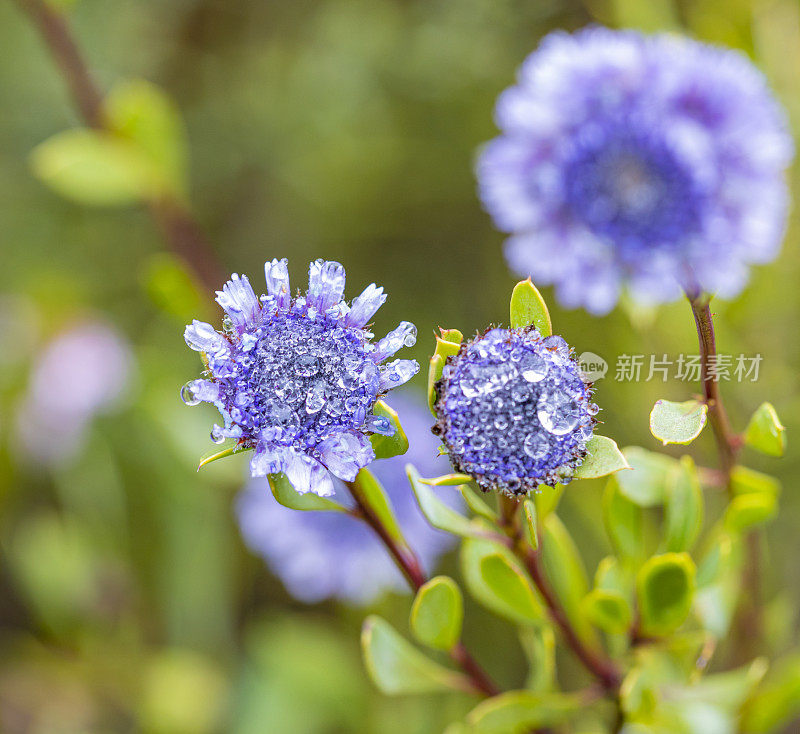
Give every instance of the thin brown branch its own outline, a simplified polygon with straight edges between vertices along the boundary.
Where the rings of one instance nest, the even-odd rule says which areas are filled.
[[[66,83],[75,106],[83,121],[90,127],[112,133],[103,114],[103,95],[93,79],[64,15],[43,0],[15,0],[21,9],[26,13],[41,36]],[[206,239],[200,227],[184,204],[175,199],[162,199],[150,202],[151,212],[169,249],[186,262],[206,288],[213,290],[224,282],[224,275],[213,249]]]
[[[595,676],[606,691],[616,692],[621,682],[622,676],[614,663],[604,655],[588,647],[575,630],[546,576],[541,559],[541,537],[539,548],[535,551],[524,539],[519,522],[518,511],[519,503],[510,498],[503,496],[501,500],[505,529],[512,541],[511,548],[524,564],[530,576],[545,603],[549,615],[561,632],[565,642],[590,673]]]
[[[705,294],[695,297],[689,297],[697,329],[701,361],[701,374],[705,399],[708,409],[708,416],[715,436],[720,465],[721,483],[727,489],[729,497],[733,496],[731,474],[742,446],[742,438],[732,431],[719,388],[718,379],[712,367],[717,354],[714,328],[709,299]],[[763,625],[760,600],[761,595],[760,580],[760,552],[758,531],[750,531],[746,538],[745,564],[742,573],[742,595],[737,618],[736,632],[738,652],[742,660],[750,658],[756,652],[762,635]]]
[[[374,512],[354,482],[345,482],[356,505],[353,514],[367,523],[381,540],[412,589],[415,593],[428,580],[416,555],[411,549],[396,540]],[[450,651],[450,657],[464,672],[470,680],[477,693],[491,697],[499,694],[500,690],[492,681],[469,652],[461,640]]]

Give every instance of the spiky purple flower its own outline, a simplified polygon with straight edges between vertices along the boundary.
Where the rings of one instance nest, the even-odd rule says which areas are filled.
[[[256,449],[249,466],[254,477],[284,472],[298,492],[327,496],[334,492],[331,474],[344,480],[353,480],[359,470],[375,458],[368,435],[374,433],[389,435],[394,431],[388,419],[373,414],[374,402],[389,390],[407,382],[420,369],[415,361],[399,359],[380,366],[402,347],[415,344],[416,328],[406,321],[375,344],[366,325],[386,299],[382,289],[370,284],[351,306],[344,302],[345,270],[339,263],[318,260],[310,264],[308,294],[291,297],[286,259],[265,263],[267,294],[257,298],[246,277],[234,274],[215,299],[226,312],[223,332],[196,320],[185,331],[186,344],[203,354],[207,365],[206,378],[188,382],[181,393],[186,403],[213,402],[224,418],[224,426],[214,426],[211,438],[217,442],[234,437],[241,446]]]
[[[437,418],[433,431],[441,437],[456,470],[472,476],[484,490],[497,489],[511,495],[527,493],[542,484],[567,483],[586,455],[586,443],[592,435],[597,406],[591,403],[591,393],[566,342],[559,336],[542,337],[534,327],[512,330],[495,328],[469,342],[465,342],[457,354],[448,358],[441,379],[435,384],[436,396],[434,408]]]
[[[501,230],[510,233],[505,254],[513,271],[556,285],[557,298],[567,307],[583,306],[592,313],[604,313],[614,306],[625,287],[637,301],[654,303],[674,300],[683,290],[717,292],[726,297],[736,295],[746,284],[750,264],[771,261],[777,254],[786,224],[787,194],[784,172],[794,153],[784,114],[761,74],[743,54],[670,35],[646,36],[636,32],[589,28],[572,35],[561,32],[550,34],[522,65],[517,85],[503,92],[496,107],[496,120],[503,133],[484,148],[477,166],[481,199]]]
[[[337,512],[293,511],[277,503],[262,480],[251,480],[237,501],[237,512],[244,539],[249,547],[263,558],[293,596],[305,602],[315,602],[328,598],[335,598],[358,604],[368,603],[388,590],[399,592],[407,591],[407,584],[371,529],[348,515]],[[419,555],[425,570],[433,571],[438,559],[454,542],[454,537],[431,527],[420,511],[409,485],[404,466],[410,461],[427,477],[447,472],[447,461],[437,455],[437,442],[429,431],[430,415],[425,404],[405,391],[392,400],[409,440],[409,450],[405,455],[377,461],[369,467],[384,487],[404,536]],[[340,481],[334,480],[334,499],[343,504],[353,504],[350,495]],[[441,488],[440,497],[452,505],[459,494],[452,488]]]

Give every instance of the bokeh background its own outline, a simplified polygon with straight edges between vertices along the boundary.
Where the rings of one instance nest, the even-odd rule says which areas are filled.
[[[436,733],[471,707],[458,694],[388,699],[374,690],[362,669],[357,636],[366,609],[330,602],[308,606],[295,601],[242,542],[232,508],[244,481],[246,459],[238,456],[196,472],[198,457],[210,448],[211,407],[186,408],[178,398],[179,387],[201,369],[198,358],[183,345],[182,326],[193,317],[218,319],[212,301],[167,248],[146,206],[92,207],[68,200],[43,184],[32,172],[31,150],[58,132],[82,124],[39,36],[17,4],[0,2],[0,650],[0,730],[13,734],[149,733],[154,734]],[[512,280],[501,256],[502,238],[478,204],[472,168],[476,147],[493,136],[493,101],[543,34],[595,22],[653,30],[675,30],[742,49],[765,71],[787,108],[795,132],[800,124],[800,4],[792,0],[79,0],[62,5],[99,86],[105,91],[120,79],[143,78],[161,86],[180,109],[189,144],[191,208],[224,272],[244,272],[260,283],[264,259],[287,256],[295,284],[302,284],[309,259],[326,257],[346,264],[350,297],[374,279],[391,294],[375,325],[380,333],[406,318],[420,327],[415,357],[426,363],[435,326],[458,327],[466,333],[506,319]],[[762,569],[770,643],[777,655],[796,644],[800,583],[797,472],[800,257],[794,220],[778,262],[756,270],[743,296],[734,303],[714,302],[721,353],[763,355],[759,382],[724,383],[729,409],[739,428],[762,400],[772,400],[789,431],[789,453],[780,463],[749,457],[751,465],[779,474],[784,486],[781,512],[768,529],[769,563]],[[611,374],[597,385],[604,432],[622,444],[658,448],[647,430],[648,411],[656,398],[685,399],[698,388],[679,381],[616,382],[612,367],[620,354],[697,353],[689,306],[681,302],[652,312],[627,306],[602,319],[559,310],[546,288],[557,330],[580,351],[592,350],[612,364]],[[521,686],[526,666],[511,629],[470,603],[464,635],[480,660],[505,686]],[[601,485],[585,481],[568,489],[561,510],[591,569],[607,550],[598,522]],[[369,605],[405,631],[410,597],[390,594]],[[710,432],[692,447],[699,462],[714,465]],[[570,687],[580,673],[564,659],[560,677]],[[455,572],[457,561],[450,555],[441,567]],[[409,389],[423,391],[423,373]]]

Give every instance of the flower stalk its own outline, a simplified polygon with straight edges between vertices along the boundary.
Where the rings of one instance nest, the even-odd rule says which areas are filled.
[[[344,482],[357,506],[352,514],[365,522],[378,536],[415,593],[428,579],[414,551],[396,541],[377,515],[371,508],[354,482]],[[469,678],[476,692],[489,697],[497,695],[501,692],[469,652],[460,639],[449,652],[451,658]]]
[[[723,403],[718,381],[712,366],[717,354],[713,319],[710,308],[710,297],[704,294],[694,296],[687,294],[696,323],[701,363],[701,380],[710,423],[715,436],[720,466],[721,482],[727,490],[730,499],[732,497],[731,474],[743,444],[742,438],[733,431]],[[762,624],[760,604],[760,545],[757,531],[753,530],[746,535],[746,562],[742,574],[742,601],[738,619],[740,628],[738,634],[745,658],[749,648],[756,647],[762,633]]]
[[[622,680],[622,676],[616,665],[603,654],[589,648],[579,637],[548,580],[541,559],[541,538],[537,549],[533,549],[524,539],[518,516],[519,502],[511,498],[501,497],[503,525],[511,541],[511,549],[524,564],[543,600],[552,620],[560,630],[566,643],[588,671],[593,675],[607,692],[616,692]]]

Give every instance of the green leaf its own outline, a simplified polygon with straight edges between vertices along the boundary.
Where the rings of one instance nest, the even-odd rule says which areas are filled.
[[[444,576],[437,576],[423,585],[418,591],[411,609],[410,623],[411,629],[418,641],[432,648],[442,650],[450,650],[459,641],[463,620],[463,599],[460,589],[451,578]]]
[[[496,524],[499,518],[497,512],[488,505],[480,495],[467,484],[462,484],[458,487],[460,492],[470,510],[479,516],[490,521],[491,523]]]
[[[526,734],[535,728],[556,726],[564,722],[582,706],[580,698],[574,694],[556,693],[537,693],[529,691],[509,691],[484,701],[471,711],[467,718],[467,722],[473,734]]]
[[[435,392],[435,383],[441,378],[444,366],[448,357],[455,355],[460,350],[463,337],[462,333],[456,329],[452,329],[444,330],[440,329],[440,336],[436,336],[436,347],[434,353],[430,359],[428,377],[428,403],[432,412],[436,397]]]
[[[741,731],[745,734],[767,734],[774,731],[782,731],[793,722],[800,718],[800,653],[795,652],[778,663],[770,672],[746,703],[742,712]]]
[[[470,522],[470,520],[451,508],[440,500],[429,485],[423,482],[419,474],[413,465],[409,464],[405,469],[421,510],[432,526],[441,530],[462,536],[467,536],[479,534],[479,529]]]
[[[691,400],[683,402],[673,402],[661,399],[656,402],[650,414],[650,430],[653,436],[665,444],[689,444],[699,435],[706,423],[708,409],[707,405],[696,400]]]
[[[405,454],[408,449],[409,443],[396,412],[382,400],[378,400],[375,404],[373,411],[375,415],[387,418],[394,429],[393,435],[387,436],[375,433],[371,435],[370,439],[376,459],[383,459]]]
[[[57,134],[37,146],[31,153],[31,164],[34,175],[62,196],[82,204],[93,205],[123,205],[139,202],[155,196],[164,188],[152,163],[145,154],[130,142],[101,131],[82,129],[72,129]]]
[[[556,510],[565,489],[565,485],[557,484],[554,488],[547,485],[541,485],[532,496],[535,506],[537,514],[540,520]]]
[[[432,692],[455,689],[470,691],[472,687],[465,677],[438,664],[428,658],[403,638],[390,624],[380,617],[371,614],[365,621],[362,629],[361,644],[367,670],[372,680],[383,693],[390,695]]]
[[[401,530],[395,517],[394,511],[383,487],[377,479],[368,469],[364,468],[359,471],[351,489],[361,502],[370,508],[393,539],[405,545],[405,541]]]
[[[442,341],[460,345],[463,340],[463,333],[457,329],[440,329],[440,337]]]
[[[669,553],[655,556],[647,560],[640,570],[637,577],[637,593],[642,629],[646,634],[665,635],[674,631],[684,622],[691,608],[695,585],[696,568],[691,558],[687,553]]]
[[[725,514],[724,521],[726,528],[734,532],[741,532],[770,521],[777,513],[777,499],[775,495],[767,493],[749,493],[736,496],[730,501]]]
[[[623,595],[618,592],[601,589],[593,589],[584,598],[582,602],[582,611],[591,624],[608,632],[621,634],[627,631],[631,623],[632,613],[628,602]]]
[[[740,584],[742,559],[741,544],[737,538],[718,525],[715,532],[707,539],[707,550],[699,566],[697,574],[697,589],[694,602],[694,609],[703,627],[718,639],[725,637],[728,632],[738,603]]]
[[[525,519],[524,528],[526,540],[533,549],[537,550],[539,545],[538,536],[536,507],[534,502],[530,498],[526,498],[523,503],[523,514]]]
[[[596,478],[608,475],[623,469],[631,468],[623,454],[612,439],[598,435],[593,435],[586,445],[587,455],[574,474],[574,478]]]
[[[496,613],[513,621],[524,624],[540,623],[544,618],[544,612],[541,604],[526,573],[517,560],[506,547],[492,541],[481,539],[467,539],[461,545],[461,561],[463,576],[472,595],[481,603]]]
[[[690,551],[702,528],[704,509],[704,499],[694,463],[690,457],[684,456],[669,474],[665,504],[665,527],[664,548],[668,551]]]
[[[464,474],[453,473],[434,478],[424,478],[420,480],[425,484],[432,486],[457,486],[465,484],[472,481],[472,477]]]
[[[778,497],[781,491],[781,485],[778,479],[769,475],[741,466],[735,466],[731,473],[731,490],[734,495],[753,494],[766,494]]]
[[[540,520],[540,538],[542,558],[548,579],[559,598],[566,613],[577,632],[587,643],[595,645],[598,641],[594,630],[581,613],[580,605],[589,588],[587,575],[575,542],[557,515],[551,514]]]
[[[519,627],[518,632],[522,649],[528,661],[528,676],[526,680],[526,689],[533,691],[540,692],[552,690],[555,684],[556,660],[556,640],[555,633],[552,627],[547,625]]]
[[[298,493],[283,473],[268,476],[268,480],[273,495],[280,504],[291,509],[306,511],[334,511],[347,512],[346,508],[330,499],[316,495],[310,492],[302,494]]]
[[[622,451],[633,471],[620,472],[616,477],[621,493],[636,504],[643,507],[649,507],[660,504],[664,501],[668,476],[676,461],[670,457],[649,451],[639,447],[627,447]]]
[[[774,407],[768,402],[764,402],[755,412],[751,418],[744,435],[746,444],[766,455],[779,457],[784,455],[786,445],[785,428],[780,421]]]
[[[513,289],[510,305],[510,322],[511,328],[515,329],[533,325],[543,338],[552,334],[552,325],[549,313],[544,300],[529,278],[527,280],[519,282]]]
[[[620,490],[619,479],[615,476],[609,480],[603,495],[603,517],[608,535],[617,552],[622,556],[633,559],[639,559],[644,553],[644,540],[642,522],[642,509],[622,494]]]
[[[436,399],[435,384],[441,378],[445,362],[441,355],[435,354],[430,358],[428,376],[428,404],[431,411],[435,417],[434,406]]]
[[[245,447],[239,447],[235,441],[232,445],[230,445],[223,449],[215,449],[207,453],[202,457],[198,465],[197,471],[209,464],[220,459],[236,454],[251,451],[253,448]]]
[[[130,140],[144,154],[148,157],[171,193],[179,198],[185,196],[187,188],[188,150],[184,125],[178,108],[162,89],[144,80],[138,79],[118,83],[111,89],[104,102],[104,113],[109,127],[121,137]]]

